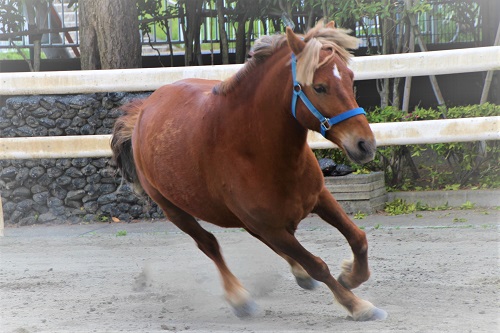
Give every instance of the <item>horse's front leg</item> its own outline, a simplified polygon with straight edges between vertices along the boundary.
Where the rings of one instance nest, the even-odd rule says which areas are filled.
[[[354,319],[359,321],[376,320],[382,320],[387,317],[387,313],[383,310],[376,307],[371,303],[356,296],[349,290],[344,287],[331,275],[328,267],[322,259],[313,255],[304,248],[301,245],[290,231],[285,228],[272,228],[274,229],[261,230],[260,235],[272,248],[283,254],[285,258],[287,257],[302,267],[312,279],[325,283],[333,293],[335,298],[349,313]]]
[[[317,214],[328,223],[338,229],[344,236],[347,240],[352,250],[354,257],[352,260],[344,260],[342,267],[342,271],[338,278],[338,282],[348,289],[353,289],[367,281],[370,275],[367,256],[368,250],[368,245],[365,232],[352,222],[328,190],[324,187],[320,194],[318,202],[313,212]]]

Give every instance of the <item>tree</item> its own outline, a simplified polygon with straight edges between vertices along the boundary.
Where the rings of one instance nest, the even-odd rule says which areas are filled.
[[[222,0],[216,0],[217,12],[218,26],[220,38],[220,48],[222,59],[222,64],[229,64],[229,59],[228,40],[227,33],[225,28],[224,1]]]
[[[0,33],[5,34],[9,33],[13,33],[22,31],[22,26],[24,22],[24,18],[20,10],[21,5],[18,0],[0,0]]]
[[[85,70],[100,69],[127,68],[137,68],[141,67],[141,45],[140,41],[138,13],[136,0],[79,0],[78,6],[80,21],[80,34],[81,68]]]
[[[202,25],[203,11],[204,0],[178,0],[179,12],[179,17],[181,21],[181,26],[182,26],[185,45],[185,66],[196,65],[202,65],[201,52],[200,30]]]
[[[141,19],[139,28],[144,36],[147,36],[150,47],[157,52],[159,62],[163,67],[164,65],[161,59],[161,53],[159,49],[154,46],[151,40],[151,34],[154,29],[160,29],[165,33],[168,46],[170,53],[170,66],[174,67],[174,53],[169,20],[179,17],[177,4],[173,5],[168,2],[163,6],[162,2],[157,0],[137,0],[139,15],[142,19]]]
[[[60,48],[42,48],[42,44],[49,40],[49,34],[52,41],[62,41],[60,34],[55,32],[47,33],[41,33],[48,30],[48,18],[50,11],[50,4],[51,0],[0,0],[0,32],[9,35],[8,41],[28,63],[31,71],[40,71],[41,57],[42,50],[48,59],[61,58],[68,58],[69,55],[66,49]],[[33,46],[30,53],[30,59],[27,58],[20,48],[19,49],[13,40],[16,37],[26,33],[23,29],[25,21],[28,26],[29,41]]]

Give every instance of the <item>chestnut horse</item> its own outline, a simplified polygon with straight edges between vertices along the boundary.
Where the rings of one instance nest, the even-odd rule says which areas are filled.
[[[161,87],[145,100],[124,107],[125,114],[116,121],[111,144],[115,160],[124,177],[142,188],[163,210],[170,221],[194,239],[198,246],[215,264],[220,272],[226,299],[238,317],[253,313],[254,304],[248,292],[226,266],[215,237],[200,226],[196,219],[200,219],[222,227],[243,228],[268,246],[288,262],[299,286],[312,290],[319,280],[328,286],[336,299],[355,320],[385,319],[387,313],[349,291],[368,279],[370,274],[367,257],[368,246],[365,233],[352,222],[326,188],[319,165],[307,143],[307,129],[317,131],[336,144],[356,163],[365,163],[373,159],[376,148],[375,140],[362,108],[358,107],[353,91],[353,73],[347,66],[350,55],[346,48],[357,48],[357,40],[343,30],[333,28],[333,22],[326,25],[320,23],[303,36],[297,35],[288,27],[285,35],[266,36],[256,41],[251,57],[240,71],[226,81],[187,79]],[[337,281],[324,261],[307,251],[294,236],[298,224],[312,211],[345,235],[353,253],[353,260],[344,263]]]

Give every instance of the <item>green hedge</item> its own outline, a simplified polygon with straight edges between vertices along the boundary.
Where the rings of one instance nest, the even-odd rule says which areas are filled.
[[[386,183],[389,188],[400,190],[452,189],[469,188],[473,189],[484,188],[500,188],[500,145],[498,141],[486,141],[485,143],[473,142],[399,146],[379,147],[375,160],[364,166],[353,165],[340,150],[316,150],[317,157],[332,157],[336,162],[350,165],[360,172],[373,171],[384,171],[386,178]],[[446,118],[460,118],[496,116],[500,115],[500,105],[486,103],[481,105],[471,105],[450,108],[446,111],[442,109],[432,109],[416,108],[412,113],[405,113],[393,107],[388,107],[383,109],[377,108],[369,112],[367,116],[370,123],[430,120]]]

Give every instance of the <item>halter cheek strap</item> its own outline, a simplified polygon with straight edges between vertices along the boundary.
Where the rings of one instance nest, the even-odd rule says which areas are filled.
[[[293,89],[292,104],[291,106],[293,115],[296,119],[296,104],[299,97],[309,110],[320,122],[320,132],[322,136],[325,136],[326,131],[328,131],[334,125],[345,120],[360,114],[366,114],[363,108],[360,107],[349,110],[331,118],[326,118],[315,108],[311,102],[304,93],[300,84],[296,79],[296,58],[292,52],[291,59],[293,85]]]

